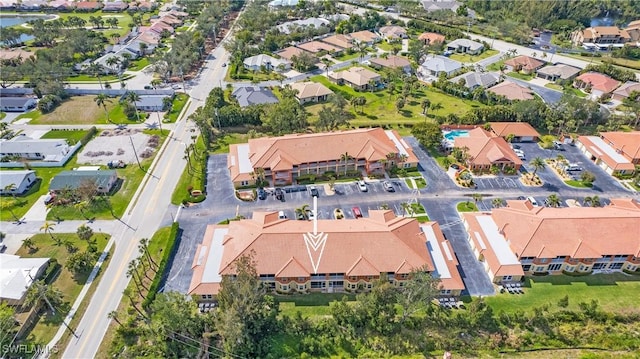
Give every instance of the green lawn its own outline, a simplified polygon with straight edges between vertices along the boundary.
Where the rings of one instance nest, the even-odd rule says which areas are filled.
[[[56,315],[52,315],[48,310],[42,315],[26,338],[29,343],[38,344],[46,344],[52,339],[66,314],[80,292],[90,273],[85,273],[77,276],[67,270],[64,266],[70,254],[66,249],[65,245],[57,246],[49,234],[40,233],[32,236],[33,245],[33,249],[22,246],[16,254],[22,257],[35,258],[55,258],[61,267],[59,274],[52,282],[52,286],[62,292],[63,296],[63,302],[61,306],[57,308]],[[68,241],[74,245],[81,252],[87,249],[88,243],[79,239],[75,233],[56,233],[54,228],[52,235],[60,239],[64,242]],[[99,253],[103,251],[111,235],[103,233],[96,233],[93,237],[96,241],[97,248]]]
[[[188,199],[190,195],[187,189],[190,187],[195,190],[199,190],[204,191],[204,186],[206,178],[205,173],[206,175],[206,161],[201,157],[196,158],[193,152],[190,157],[190,162],[193,168],[191,170],[187,164],[173,192],[171,199],[172,203],[176,205],[181,204],[184,199]],[[202,157],[206,152],[206,148],[201,136],[198,136],[196,143],[196,149]]]
[[[128,70],[133,71],[139,71],[143,69],[150,64],[149,58],[145,56],[139,59],[132,61],[130,66],[129,66]]]
[[[388,52],[392,52],[394,47],[394,46],[399,49],[403,48],[402,47],[402,43],[399,43],[391,44],[385,41],[382,41],[374,45],[376,47],[383,50]]]
[[[546,86],[545,87],[556,90],[561,91],[563,91],[564,90],[562,86],[555,83],[548,83],[544,85]]]
[[[281,315],[293,317],[299,310],[303,317],[324,316],[330,315],[330,303],[334,301],[339,301],[345,296],[351,301],[355,301],[355,295],[348,293],[309,293],[311,294],[295,295],[276,295],[276,299],[279,304]]]
[[[345,97],[348,101],[355,97],[363,96],[367,101],[363,111],[358,106],[357,110],[350,106],[353,117],[350,121],[351,126],[362,127],[373,126],[414,124],[418,121],[424,121],[426,117],[422,115],[421,103],[424,98],[429,99],[432,104],[441,103],[443,108],[436,111],[430,111],[427,118],[431,121],[430,116],[445,116],[452,113],[461,116],[473,108],[485,106],[476,101],[465,100],[446,94],[434,88],[422,85],[409,96],[404,107],[399,112],[395,106],[401,83],[396,84],[396,93],[391,95],[387,89],[375,92],[358,92],[348,86],[331,83],[326,77],[320,75],[310,78],[315,82],[322,83],[333,91]],[[314,104],[305,107],[310,116],[310,122],[317,120],[317,115],[323,104]]]
[[[246,135],[235,133],[228,133],[220,137],[217,138],[211,149],[214,154],[220,154],[229,152],[229,144],[248,143],[248,136]]]
[[[506,293],[484,298],[486,302],[497,311],[503,310],[512,313],[518,310],[529,311],[533,308],[547,304],[557,308],[556,303],[567,294],[569,298],[569,309],[578,309],[579,302],[589,302],[594,298],[604,310],[616,312],[640,311],[637,301],[637,295],[640,291],[640,276],[631,276],[620,273],[599,274],[577,277],[558,275],[539,277],[528,277],[525,282],[524,294],[516,295]]]
[[[46,139],[66,139],[68,143],[72,145],[80,141],[89,131],[83,130],[51,130],[42,136],[41,138]]]
[[[568,86],[567,89],[576,96],[583,98],[587,97],[589,95],[584,92],[572,86]]]
[[[188,94],[179,93],[175,96],[171,110],[169,113],[165,114],[164,119],[165,117],[165,122],[176,122],[177,118],[183,109],[189,98]]]
[[[6,113],[4,112],[0,112],[0,120],[4,119],[6,117]]]
[[[356,52],[349,54],[345,54],[341,56],[336,57],[332,57],[335,59],[339,61],[346,61],[356,59],[360,57],[360,53]]]
[[[117,75],[104,75],[99,78],[91,75],[85,74],[78,74],[67,78],[67,81],[72,83],[77,82],[86,82],[97,83],[102,82],[103,86],[107,82],[116,82],[121,80]],[[123,76],[122,79],[125,80],[132,76]]]
[[[21,115],[17,119],[27,118],[31,119],[30,124],[47,124],[51,125],[68,124],[108,124],[107,115],[102,106],[98,106],[94,100],[96,96],[75,96],[66,100],[50,113],[44,114],[38,110],[31,111]],[[119,97],[111,97],[107,102],[106,107],[110,122],[121,124],[128,124],[137,123],[137,120],[129,120],[124,113],[123,106],[119,101]],[[140,112],[140,119],[144,120],[148,114]]]
[[[457,53],[451,54],[449,57],[453,60],[464,63],[473,63],[487,58],[498,54],[500,51],[489,49],[478,55],[473,55]]]
[[[591,183],[585,182],[578,180],[568,180],[564,182],[569,186],[580,188],[590,188],[594,185]]]
[[[420,177],[418,178],[414,178],[414,180],[418,189],[425,188],[426,186],[426,181],[424,178]],[[412,189],[414,189],[415,188],[411,179],[407,178],[405,181],[408,187]]]
[[[423,205],[419,203],[412,203],[410,204],[412,211],[412,213],[415,215],[425,214],[426,212],[426,211]]]
[[[458,212],[474,212],[478,211],[478,209],[475,203],[471,201],[467,201],[469,202],[459,202],[456,207],[457,207]]]
[[[513,72],[508,72],[506,75],[511,77],[525,81],[529,81],[535,77],[535,75],[533,74],[524,74],[519,72],[511,71]]]

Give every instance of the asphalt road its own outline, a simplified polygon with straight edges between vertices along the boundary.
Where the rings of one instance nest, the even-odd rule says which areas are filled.
[[[543,86],[537,85],[531,82],[525,81],[508,76],[507,77],[506,81],[513,82],[530,89],[542,98],[545,103],[549,104],[553,104],[559,102],[563,94],[562,92],[548,88]]]

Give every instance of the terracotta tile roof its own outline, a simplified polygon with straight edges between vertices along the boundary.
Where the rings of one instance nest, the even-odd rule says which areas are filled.
[[[103,6],[102,3],[94,1],[81,1],[75,3],[76,7],[76,9],[84,10],[97,9],[101,8]]]
[[[486,131],[479,127],[469,131],[469,137],[457,137],[454,141],[454,147],[469,147],[468,153],[471,159],[470,162],[476,165],[490,165],[498,162],[509,161],[516,165],[521,165],[522,162],[504,139]]]
[[[604,93],[609,93],[613,91],[620,85],[619,81],[615,80],[608,76],[600,73],[593,72],[589,72],[581,75],[576,78],[576,80],[580,80],[586,83],[591,84],[592,89],[600,91]]]
[[[600,134],[603,139],[612,146],[615,150],[619,151],[629,159],[633,161],[640,161],[640,131],[633,131],[631,132],[603,132]]]
[[[630,22],[625,30],[631,29],[635,29],[640,28],[640,20],[636,20],[631,22]]]
[[[501,137],[505,137],[512,134],[518,137],[540,137],[540,135],[529,123],[523,122],[490,122],[491,128],[496,135]]]
[[[32,56],[35,56],[35,54],[36,53],[27,51],[20,49],[0,49],[0,59],[3,60],[16,59],[20,58],[22,62],[27,59]]]
[[[299,48],[291,46],[286,48],[285,48],[275,53],[280,57],[288,60],[291,61],[294,56],[299,56],[304,53],[310,54],[312,54],[300,48]]]
[[[343,79],[345,81],[358,86],[363,86],[369,84],[370,81],[379,79],[382,77],[375,72],[361,67],[352,67],[346,70],[335,72],[329,72],[328,77],[335,80]]]
[[[380,37],[376,34],[372,32],[367,30],[363,30],[363,31],[354,32],[349,34],[350,37],[358,41],[363,42],[372,42],[377,41]]]
[[[510,81],[505,81],[488,89],[490,91],[498,95],[503,96],[509,100],[527,100],[534,99],[534,97],[531,90],[525,87]]]
[[[577,140],[583,146],[587,149],[587,151],[597,158],[601,160],[609,167],[615,171],[633,171],[635,167],[628,158],[617,152],[617,150],[597,136],[579,136]]]
[[[522,69],[532,71],[544,66],[545,62],[535,59],[535,58],[523,55],[522,55],[506,60],[503,64],[514,67],[521,67]]]
[[[329,36],[321,39],[322,42],[338,47],[344,49],[350,49],[354,47],[353,40],[352,36],[341,34],[337,34],[335,35]]]
[[[386,59],[382,57],[370,59],[370,63],[378,65],[383,67],[392,68],[404,68],[410,66],[410,62],[406,58],[398,56],[393,55],[389,55]]]
[[[618,36],[624,38],[629,38],[629,36],[626,32],[625,30],[622,30],[617,27],[613,26],[600,26],[596,27],[590,28],[592,32],[595,36]]]
[[[616,95],[626,98],[634,91],[639,91],[640,93],[640,83],[632,81],[628,81],[614,91],[613,94]]]
[[[560,63],[559,64],[544,67],[536,71],[540,74],[558,76],[562,79],[568,79],[578,74],[582,70],[575,67]]]
[[[303,236],[313,230],[313,223],[309,221],[287,220],[279,220],[277,212],[255,212],[252,219],[233,221],[227,225],[212,225],[208,226],[202,243],[196,252],[192,268],[194,272],[189,290],[189,294],[204,294],[209,287],[205,287],[221,280],[221,275],[234,274],[233,262],[240,257],[252,253],[256,264],[257,274],[267,274],[285,277],[307,277],[315,273],[345,273],[345,276],[377,276],[384,272],[406,273],[425,266],[430,270],[435,269],[427,249],[425,236],[416,219],[397,217],[390,211],[373,210],[369,212],[370,217],[350,220],[317,220],[318,232],[327,235],[324,244],[320,242],[317,252],[309,247]],[[224,237],[221,247],[215,243],[216,230],[223,230]]]
[[[299,48],[312,53],[317,53],[321,51],[323,51],[332,52],[341,50],[341,49],[337,47],[323,42],[317,41],[312,41],[308,42],[296,45]]]
[[[421,34],[418,38],[419,40],[423,41],[427,41],[430,43],[434,43],[438,42],[443,43],[445,40],[445,36],[440,34],[430,32],[426,32]]]
[[[297,98],[301,99],[305,99],[311,97],[315,97],[329,95],[333,94],[333,91],[332,91],[322,84],[313,82],[303,82],[299,83],[295,83],[291,84],[291,88],[298,91]]]
[[[491,216],[495,222],[503,231],[510,244],[512,250],[520,257],[554,258],[558,256],[579,257],[586,254],[588,258],[597,258],[604,255],[629,255],[640,256],[640,205],[635,201],[622,200],[625,205],[618,206],[619,200],[612,200],[612,205],[599,208],[589,207],[550,208],[517,209],[509,207],[494,209]],[[616,229],[614,234],[611,229]]]

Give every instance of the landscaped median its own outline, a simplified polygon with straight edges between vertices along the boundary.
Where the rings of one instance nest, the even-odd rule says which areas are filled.
[[[187,161],[187,165],[182,174],[175,188],[171,198],[171,203],[176,205],[201,202],[206,198],[205,187],[207,172],[207,163],[208,153],[202,136],[198,136],[194,144],[187,147],[185,154]]]

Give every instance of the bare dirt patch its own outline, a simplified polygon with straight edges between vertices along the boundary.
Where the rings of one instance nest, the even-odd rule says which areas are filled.
[[[125,129],[121,130],[104,130],[100,135],[89,142],[78,156],[78,163],[83,164],[105,165],[109,162],[115,160],[120,160],[128,164],[137,163],[136,158],[136,153],[140,160],[151,157],[159,145],[160,141],[157,135],[150,136],[137,129]]]

